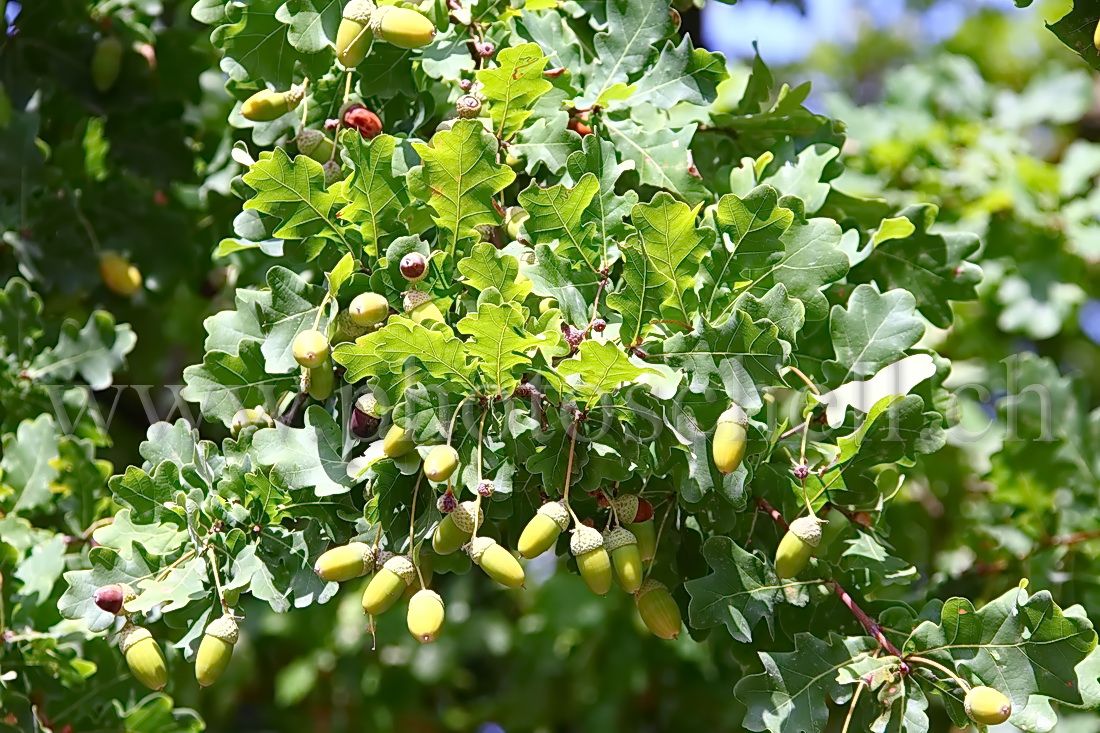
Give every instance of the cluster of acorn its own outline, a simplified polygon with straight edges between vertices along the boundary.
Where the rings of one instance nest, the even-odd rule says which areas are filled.
[[[134,624],[129,613],[125,609],[125,604],[137,598],[136,594],[130,586],[125,584],[109,584],[97,589],[93,597],[95,604],[103,611],[126,618],[118,636],[118,645],[132,674],[145,686],[154,690],[162,690],[166,684],[168,676],[165,658],[157,642],[147,628]],[[234,616],[227,612],[207,625],[197,652],[195,662],[195,676],[201,687],[209,686],[218,680],[229,664],[233,648],[239,637],[239,629]]]

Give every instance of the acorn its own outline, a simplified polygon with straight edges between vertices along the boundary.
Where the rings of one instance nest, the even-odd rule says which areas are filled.
[[[732,404],[719,418],[713,438],[712,445],[712,455],[715,465],[721,473],[728,474],[736,470],[741,464],[745,453],[747,433],[748,419],[741,407]]]
[[[791,524],[789,529],[782,539],[777,549],[775,560],[776,573],[780,580],[794,578],[805,568],[821,541],[821,520],[814,516],[796,518]]]
[[[519,555],[527,559],[532,559],[541,555],[553,547],[562,531],[568,529],[570,522],[570,516],[563,503],[558,501],[544,503],[539,509],[536,514],[527,524],[521,534],[518,544]]]
[[[653,508],[649,501],[635,494],[622,494],[611,500],[619,520],[627,530],[634,534],[643,563],[648,562],[652,559],[656,549],[656,527],[652,520],[653,514]]]
[[[972,721],[984,725],[997,725],[1005,722],[1012,716],[1012,703],[1002,692],[987,686],[975,686],[965,695],[964,706],[967,715]]]
[[[372,292],[358,294],[351,302],[347,311],[353,323],[359,326],[373,326],[384,321],[389,316],[389,304],[385,296]]]
[[[309,128],[303,128],[297,134],[294,141],[300,153],[320,163],[324,163],[332,158],[335,145],[332,139],[320,130]]]
[[[444,316],[429,294],[414,290],[405,291],[403,299],[404,312],[414,321],[426,325],[430,325],[430,322],[444,322]]]
[[[375,414],[377,410],[377,401],[371,393],[365,393],[356,400],[349,421],[349,430],[357,439],[366,440],[374,436],[377,432],[381,422],[380,417]]]
[[[604,537],[604,544],[611,557],[617,579],[621,587],[628,592],[633,593],[641,587],[643,576],[643,566],[641,553],[635,536],[628,530],[619,526]]]
[[[517,206],[507,207],[504,223],[505,230],[512,241],[520,240],[521,229],[522,225],[529,219],[529,213],[520,207]],[[519,274],[522,275],[522,268]]]
[[[314,571],[318,577],[327,582],[342,582],[364,576],[373,570],[375,566],[375,552],[372,546],[362,542],[352,542],[346,545],[332,548],[320,555],[314,565]]]
[[[103,611],[116,615],[125,615],[124,603],[136,599],[136,594],[128,584],[109,584],[97,588],[93,595],[93,602]]]
[[[165,659],[159,646],[148,629],[128,622],[119,633],[118,644],[133,675],[144,685],[153,690],[162,690],[167,682],[167,672]]]
[[[471,94],[467,94],[458,98],[456,102],[456,112],[459,118],[464,119],[472,119],[477,117],[481,114],[482,104],[480,100],[477,96]]]
[[[399,265],[399,269],[403,277],[410,282],[420,282],[427,276],[428,270],[428,260],[424,255],[419,252],[409,252],[401,258]]]
[[[643,622],[652,633],[661,638],[669,640],[676,639],[680,632],[682,621],[680,611],[669,590],[664,584],[652,579],[647,579],[634,594],[636,606]]]
[[[367,585],[362,598],[362,605],[366,613],[375,616],[381,615],[393,605],[413,583],[417,577],[415,566],[407,556],[395,555],[387,560],[382,568],[378,571]]]
[[[141,290],[143,279],[140,270],[124,257],[113,251],[103,251],[99,258],[99,272],[104,283],[112,292],[125,297],[129,297]]]
[[[209,686],[218,680],[229,664],[234,646],[239,638],[239,628],[232,615],[227,613],[208,624],[199,646],[195,661],[195,669],[196,679],[201,687]]]
[[[370,19],[370,27],[376,37],[402,49],[416,49],[428,45],[435,38],[436,28],[427,17],[415,10],[407,8],[387,5],[375,9]]]
[[[1100,50],[1100,22],[1098,22],[1096,28],[1094,32],[1093,41],[1094,45],[1099,52]]]
[[[370,140],[382,133],[383,126],[379,116],[361,104],[352,104],[345,108],[342,118],[345,127],[357,130],[363,139]]]
[[[416,446],[409,432],[394,423],[387,432],[383,440],[383,451],[385,455],[391,458],[395,458],[403,456],[410,452]]]
[[[96,44],[91,61],[91,75],[94,86],[98,92],[103,93],[109,91],[116,81],[120,70],[123,51],[123,43],[114,35],[104,37]]]
[[[373,40],[370,30],[370,20],[375,8],[371,0],[351,0],[343,10],[341,22],[338,27],[335,48],[337,58],[341,65],[349,69],[357,67],[364,60]]]
[[[294,339],[292,347],[294,358],[300,366],[311,369],[321,366],[328,358],[330,354],[330,345],[326,336],[318,330],[310,329],[299,332]]]
[[[231,435],[236,438],[245,427],[255,427],[262,428],[274,426],[274,421],[269,413],[267,413],[263,406],[259,406],[255,408],[243,408],[235,413],[231,422]]]
[[[425,476],[433,482],[446,482],[458,468],[460,458],[458,452],[453,447],[446,445],[441,445],[432,447],[424,461],[423,468]]]
[[[410,600],[407,612],[407,627],[414,638],[421,643],[431,643],[437,639],[441,631],[445,618],[444,603],[439,594],[429,589],[425,588],[416,592]]]
[[[306,377],[303,381],[306,392],[314,399],[321,401],[327,400],[332,394],[335,382],[334,367],[331,359],[326,359],[321,365],[315,368],[308,369]]]
[[[433,549],[437,554],[444,555],[453,553],[469,541],[476,528],[484,519],[483,513],[475,501],[460,502],[453,512],[446,514],[436,527],[432,541]],[[478,514],[475,522],[475,510]]]
[[[653,558],[656,551],[657,532],[656,523],[651,519],[643,522],[629,523],[624,525],[629,531],[635,535],[638,545],[640,554],[643,562],[650,562]]]
[[[470,544],[468,551],[470,558],[484,570],[492,579],[509,588],[518,588],[523,586],[525,581],[524,571],[517,559],[494,539],[487,537],[481,536],[474,539]]]
[[[582,525],[573,530],[570,545],[571,552],[576,558],[579,571],[589,589],[599,595],[605,595],[612,585],[611,560],[605,547],[602,534],[594,528]]]
[[[252,95],[242,103],[241,113],[247,120],[261,122],[275,120],[297,108],[305,96],[305,85],[293,85],[287,92],[277,92],[270,90],[261,90]]]

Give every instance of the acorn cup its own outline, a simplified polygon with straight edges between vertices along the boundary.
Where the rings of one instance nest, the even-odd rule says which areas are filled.
[[[372,292],[358,294],[351,302],[347,311],[353,323],[358,326],[373,326],[385,320],[389,314],[389,303],[383,295]]]
[[[445,617],[444,603],[440,595],[429,589],[424,588],[416,592],[410,600],[407,612],[407,626],[411,635],[421,643],[430,643],[435,641],[441,632]]]
[[[780,580],[794,578],[805,568],[822,539],[821,520],[815,516],[805,516],[794,520],[778,546],[775,559],[776,574]]]
[[[381,615],[400,599],[406,590],[417,578],[415,566],[407,556],[396,555],[388,559],[367,585],[362,598],[362,605],[366,613],[375,616]]]
[[[333,548],[323,553],[314,564],[314,570],[318,577],[327,582],[342,582],[364,576],[373,570],[375,566],[375,553],[373,547],[363,542],[352,542],[346,545]]]
[[[406,314],[415,322],[429,327],[432,322],[444,323],[444,316],[429,294],[414,290],[404,292],[403,301],[403,307]]]
[[[244,101],[241,108],[241,113],[247,120],[261,122],[275,120],[298,107],[305,95],[305,85],[293,85],[287,92],[277,92],[265,89],[257,92]]]
[[[395,458],[403,456],[410,452],[416,446],[408,431],[394,423],[387,432],[383,440],[383,453],[390,458]]]
[[[541,555],[553,547],[562,531],[568,529],[570,522],[570,516],[563,503],[559,501],[545,503],[539,507],[536,514],[527,524],[521,534],[518,544],[519,554],[526,559],[532,559]]]
[[[234,646],[239,638],[239,628],[232,615],[227,613],[209,624],[205,631],[197,652],[195,663],[196,679],[201,687],[207,687],[219,679],[229,664]]]
[[[612,583],[611,560],[605,548],[602,534],[594,528],[582,525],[574,529],[570,544],[571,553],[575,556],[580,574],[591,591],[599,595],[605,595],[610,589]]]
[[[370,28],[370,19],[375,7],[371,0],[351,0],[343,10],[341,22],[338,27],[335,49],[337,58],[342,66],[349,69],[356,67],[364,60],[373,40]]]
[[[719,418],[712,442],[712,455],[715,465],[721,473],[726,474],[732,473],[741,465],[744,455],[746,446],[748,419],[742,408],[736,405],[732,405]]]
[[[672,640],[678,637],[682,622],[680,611],[667,587],[661,582],[651,579],[647,579],[634,594],[636,606],[643,622],[652,633],[663,639]]]
[[[1005,722],[1012,716],[1012,703],[1002,692],[987,686],[975,686],[965,695],[964,706],[967,715],[972,721],[984,725],[998,725]]]
[[[643,574],[643,565],[641,553],[636,538],[629,530],[620,527],[613,530],[605,536],[604,541],[605,548],[610,554],[618,582],[625,591],[632,593],[638,591],[642,584]]]
[[[332,158],[335,144],[332,139],[320,130],[309,128],[302,128],[295,137],[294,141],[300,153],[320,163],[324,163]]]
[[[476,527],[480,525],[484,518],[484,513],[479,508],[475,501],[466,501],[460,503],[454,511],[444,516],[437,526],[433,535],[432,543],[434,552],[441,555],[450,554],[458,550],[469,541]],[[478,515],[475,521],[475,511]]]
[[[427,17],[415,10],[407,8],[387,5],[376,8],[370,18],[370,25],[375,37],[403,49],[418,49],[432,42],[436,33],[435,27]]]
[[[425,476],[433,482],[446,482],[458,468],[460,458],[457,450],[448,445],[440,445],[431,448],[424,460],[423,468]]]
[[[153,690],[162,690],[167,682],[167,672],[165,659],[159,646],[148,629],[127,622],[119,633],[118,644],[134,677],[145,686]]]
[[[474,539],[470,544],[468,552],[474,563],[479,565],[493,580],[509,588],[518,588],[524,586],[525,576],[523,568],[515,557],[492,538],[482,536]]]

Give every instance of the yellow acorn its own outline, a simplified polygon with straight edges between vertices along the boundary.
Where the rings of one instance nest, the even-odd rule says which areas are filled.
[[[342,66],[349,69],[357,67],[364,60],[373,39],[370,29],[370,19],[375,8],[371,0],[351,0],[343,10],[342,19],[338,27],[335,47],[337,58]]]
[[[611,559],[605,548],[602,533],[591,527],[582,525],[574,529],[570,544],[571,552],[576,558],[579,571],[589,589],[599,595],[605,595],[612,585]]]
[[[415,566],[407,556],[395,555],[387,560],[382,568],[378,571],[367,585],[362,598],[362,604],[365,612],[373,616],[378,616],[390,608],[417,578]]]
[[[524,570],[517,559],[494,539],[482,536],[474,539],[470,546],[468,551],[473,562],[479,565],[492,579],[509,588],[523,587],[525,580]]]
[[[166,662],[159,646],[148,629],[128,622],[119,633],[118,644],[133,675],[145,686],[153,690],[162,690],[167,682]]]
[[[205,687],[217,681],[228,666],[234,646],[239,638],[239,628],[232,615],[227,613],[209,624],[205,631],[197,652],[195,663],[196,678],[200,686]]]
[[[776,573],[780,580],[794,578],[804,569],[820,543],[822,534],[821,521],[815,516],[797,518],[792,522],[789,529],[782,539],[777,549],[775,560]]]
[[[1098,51],[1100,51],[1100,23],[1099,21],[1094,32],[1093,40],[1094,44]]]
[[[298,364],[303,367],[312,369],[321,366],[328,358],[330,354],[330,345],[326,336],[318,330],[310,329],[299,332],[296,336],[292,345],[293,355]]]
[[[383,295],[372,292],[366,292],[356,296],[351,302],[347,311],[353,323],[359,326],[373,326],[385,320],[389,314],[389,303]]]
[[[323,553],[314,564],[314,571],[322,580],[330,582],[341,582],[364,576],[375,568],[375,553],[372,546],[362,542],[352,542],[346,545],[333,548]]]
[[[643,570],[642,558],[636,538],[630,531],[622,527],[618,527],[607,534],[604,540],[605,548],[610,554],[618,581],[622,588],[631,593],[638,591],[642,584]]]
[[[536,514],[527,524],[521,534],[518,544],[519,555],[527,559],[532,559],[541,555],[553,547],[562,531],[568,529],[570,522],[570,516],[563,503],[559,501],[545,503],[538,509]]]
[[[252,426],[261,428],[274,426],[274,421],[270,415],[266,411],[262,405],[255,408],[243,408],[234,414],[231,424],[231,433],[233,437],[237,437],[244,428]]]
[[[430,326],[432,322],[444,323],[444,316],[429,294],[414,290],[408,290],[403,297],[403,307],[406,314],[414,321],[423,325]]]
[[[140,270],[116,252],[110,251],[104,251],[99,257],[99,272],[104,283],[111,291],[121,296],[130,297],[141,289],[143,280]]]
[[[476,528],[483,520],[483,514],[475,501],[466,501],[458,504],[454,511],[444,516],[437,526],[433,536],[433,549],[437,554],[444,555],[453,553],[468,542]],[[477,516],[475,521],[475,511]]]
[[[305,95],[305,85],[295,85],[285,92],[277,92],[270,90],[262,90],[257,92],[244,101],[240,112],[247,120],[261,122],[275,120],[298,107]]]
[[[459,454],[454,448],[448,445],[439,445],[432,448],[428,453],[424,461],[423,468],[425,476],[433,482],[445,482],[452,476],[459,466]]]
[[[409,433],[395,423],[388,430],[383,440],[383,451],[385,455],[391,458],[401,457],[411,451],[415,445]]]
[[[669,640],[676,639],[680,632],[682,621],[680,611],[667,587],[659,581],[648,579],[641,586],[635,594],[635,602],[641,618],[648,629],[658,637]]]
[[[436,33],[435,27],[427,17],[413,9],[389,5],[376,8],[371,16],[370,27],[376,37],[403,49],[418,49],[432,42]]]
[[[418,591],[410,600],[407,612],[407,625],[412,636],[422,643],[434,642],[441,632],[445,617],[444,604],[442,598],[435,592],[426,588]]]
[[[967,715],[974,722],[985,725],[997,725],[1005,722],[1012,716],[1012,703],[1002,692],[987,686],[975,686],[967,693],[964,700],[964,707]]]
[[[309,369],[303,383],[309,395],[320,402],[326,400],[331,396],[334,389],[335,382],[334,367],[331,359],[326,359],[319,367]]]
[[[743,410],[738,405],[732,405],[719,418],[713,438],[712,445],[712,455],[715,465],[721,473],[728,474],[734,471],[740,466],[745,452],[748,420]]]

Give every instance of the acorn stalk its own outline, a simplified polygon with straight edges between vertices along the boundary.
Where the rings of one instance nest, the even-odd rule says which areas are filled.
[[[670,592],[666,586],[658,581],[650,579],[644,582],[635,594],[635,603],[643,622],[652,633],[663,639],[672,640],[678,637],[682,623],[681,613]]]
[[[574,529],[570,544],[571,553],[575,556],[580,574],[590,590],[599,595],[605,595],[610,589],[612,583],[611,560],[604,546],[603,535],[594,528],[582,525]]]
[[[140,683],[152,690],[162,690],[167,682],[167,672],[165,659],[159,646],[148,629],[128,622],[119,633],[118,644],[132,673]]]
[[[205,687],[211,685],[219,679],[229,664],[234,646],[239,639],[239,628],[232,615],[227,613],[209,624],[205,631],[197,652],[195,664],[196,678],[200,686]]]
[[[397,555],[388,559],[367,585],[362,598],[362,605],[366,613],[375,616],[381,615],[391,607],[416,580],[416,568],[407,556]]]
[[[474,563],[479,565],[489,576],[497,582],[509,588],[518,588],[523,586],[525,581],[525,573],[517,559],[494,539],[487,537],[476,537],[470,545],[469,554]]]
[[[553,547],[562,531],[568,529],[570,522],[570,516],[563,503],[559,501],[545,503],[539,507],[536,514],[527,524],[521,534],[518,544],[519,555],[527,559],[532,559],[541,555]]]

